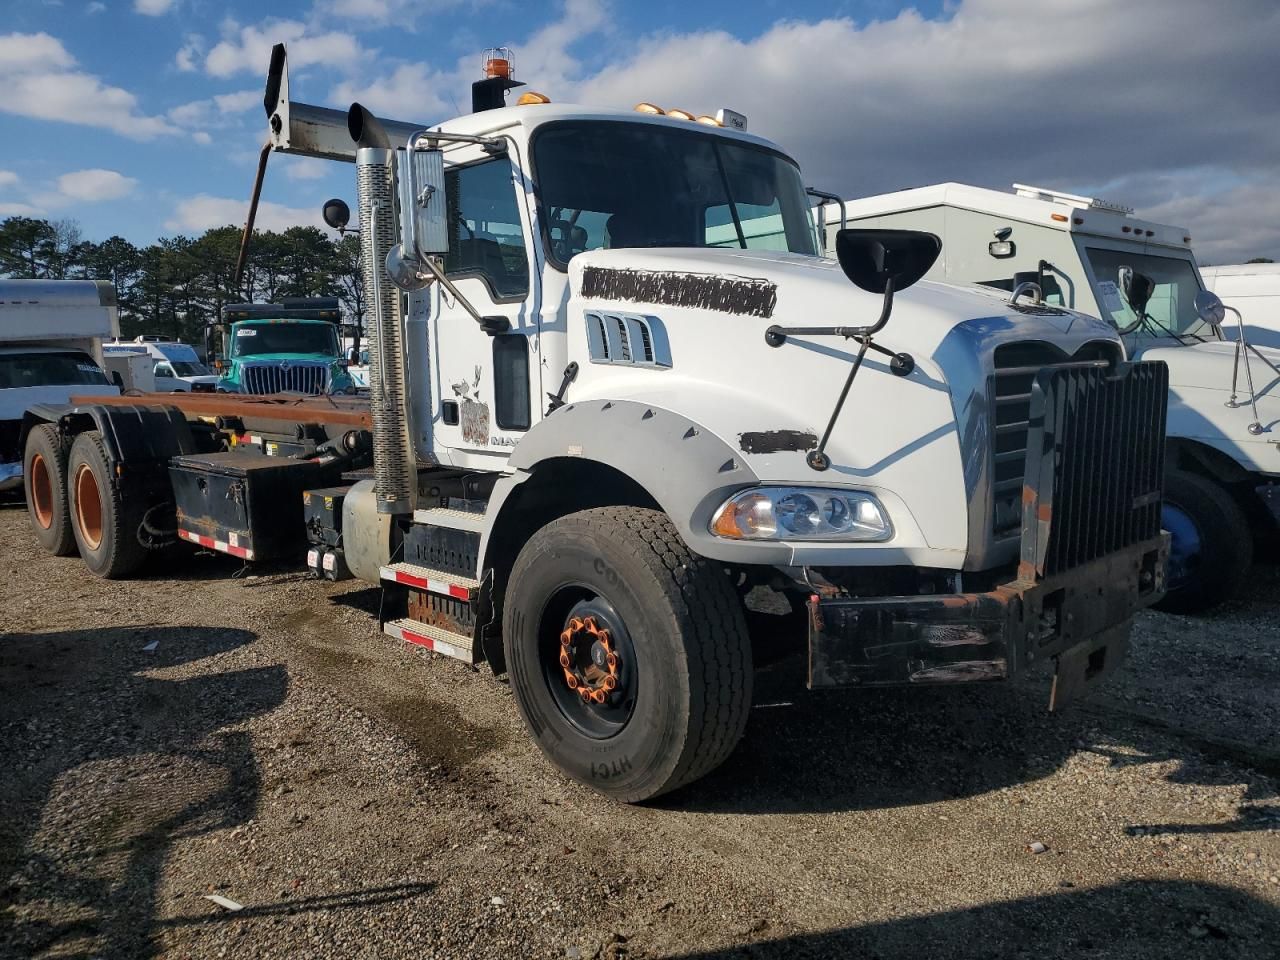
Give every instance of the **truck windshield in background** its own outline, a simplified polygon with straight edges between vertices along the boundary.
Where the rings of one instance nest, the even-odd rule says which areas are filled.
[[[89,355],[79,352],[31,352],[0,354],[0,389],[71,385],[108,385],[109,381],[103,371]]]
[[[230,356],[236,358],[278,354],[302,354],[332,356],[339,356],[339,346],[336,328],[328,322],[268,322],[264,323],[240,323],[234,327]]]
[[[170,365],[175,375],[179,377],[211,375],[212,371],[208,369],[205,365],[197,361],[188,362],[184,361],[170,361]]]
[[[1201,290],[1192,262],[1186,259],[1086,246],[1083,250],[1095,278],[1094,295],[1104,319],[1109,319],[1121,330],[1131,327],[1138,319],[1121,291],[1119,274],[1122,267],[1129,267],[1148,276],[1154,281],[1155,291],[1147,307],[1147,312],[1157,324],[1179,335],[1188,334],[1213,337],[1212,330],[1200,320],[1194,305],[1195,294]]]
[[[570,121],[543,125],[535,135],[532,150],[539,197],[549,234],[551,258],[562,267],[577,253],[604,248],[649,247],[725,247],[772,250],[817,255],[815,229],[798,167],[786,157],[767,148],[712,135],[654,125],[601,121]]]

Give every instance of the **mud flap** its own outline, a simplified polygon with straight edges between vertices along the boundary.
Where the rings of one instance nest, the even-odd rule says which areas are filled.
[[[1071,702],[1090,694],[1095,686],[1107,678],[1122,665],[1127,657],[1130,638],[1130,624],[1124,623],[1106,631],[1089,641],[1070,648],[1058,655],[1049,706],[1050,711],[1054,711]]]

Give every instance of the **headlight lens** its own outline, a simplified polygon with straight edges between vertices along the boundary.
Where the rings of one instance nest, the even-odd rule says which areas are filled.
[[[759,487],[740,492],[724,503],[715,514],[710,525],[711,532],[720,537],[751,540],[845,541],[877,542],[889,540],[893,535],[892,525],[882,505],[873,495],[865,492],[823,488]]]

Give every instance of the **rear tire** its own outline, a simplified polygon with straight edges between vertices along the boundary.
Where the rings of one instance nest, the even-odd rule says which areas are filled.
[[[553,522],[530,537],[513,566],[504,603],[503,631],[506,660],[517,705],[535,741],[553,763],[571,777],[623,803],[648,800],[702,777],[728,758],[744,731],[751,700],[751,650],[741,605],[727,577],[716,564],[692,554],[668,518],[656,510],[626,507],[607,507],[578,512]],[[572,669],[589,681],[604,683],[601,668],[609,655],[616,655],[617,671],[602,703],[587,703],[568,681],[559,654],[572,653]],[[601,653],[599,634],[571,626],[589,619],[611,638]]]
[[[1201,475],[1178,469],[1166,471],[1162,525],[1172,534],[1166,596],[1154,607],[1165,612],[1196,613],[1233,598],[1252,565],[1253,537],[1245,514],[1228,490]]]
[[[96,431],[88,431],[77,436],[71,447],[67,470],[71,524],[80,554],[90,572],[105,579],[121,579],[136,571],[144,562],[147,552],[137,537],[143,511],[140,504],[122,498],[119,480],[110,466],[100,434]]]
[[[73,556],[77,551],[70,518],[66,480],[68,455],[60,434],[51,424],[41,424],[32,428],[25,444],[23,474],[24,490],[29,518],[36,537],[43,549],[56,556]]]

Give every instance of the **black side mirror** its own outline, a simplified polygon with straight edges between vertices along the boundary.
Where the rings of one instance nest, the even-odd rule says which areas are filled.
[[[1154,281],[1147,275],[1123,265],[1119,270],[1119,277],[1121,289],[1134,312],[1140,316],[1145,315],[1145,309],[1154,293],[1155,287]]]
[[[350,208],[342,199],[334,198],[327,201],[323,206],[322,215],[325,223],[330,227],[341,232],[346,228],[350,220]]]
[[[933,234],[920,231],[880,229],[843,229],[836,234],[836,256],[845,274],[859,288],[872,293],[884,294],[892,282],[892,290],[900,291],[914,284],[926,274],[940,255],[942,244],[940,238]]]

